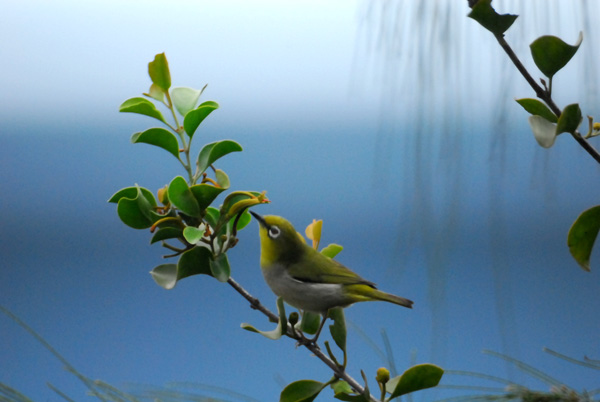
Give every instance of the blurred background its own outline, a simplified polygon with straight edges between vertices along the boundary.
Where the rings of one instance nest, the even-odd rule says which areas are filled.
[[[137,184],[155,190],[183,172],[177,162],[157,147],[130,144],[130,134],[156,125],[150,118],[117,112],[122,101],[148,91],[147,63],[158,53],[167,52],[174,86],[207,87],[201,99],[218,101],[221,107],[204,122],[194,138],[196,147],[220,139],[235,139],[245,151],[225,157],[217,165],[231,176],[232,189],[267,191],[272,203],[255,211],[287,217],[300,231],[315,218],[324,220],[322,245],[334,242],[346,247],[337,259],[388,291],[415,300],[413,312],[383,303],[363,303],[345,311],[349,323],[350,373],[357,379],[362,368],[372,380],[378,367],[387,365],[383,329],[387,335],[399,373],[414,363],[431,362],[446,369],[485,373],[545,391],[550,387],[501,359],[482,353],[484,349],[506,354],[540,369],[577,390],[598,388],[598,372],[574,365],[543,352],[544,346],[575,358],[600,358],[598,268],[593,257],[591,274],[581,270],[569,255],[565,235],[578,214],[599,202],[598,166],[572,139],[562,135],[551,150],[540,149],[529,130],[527,115],[513,99],[535,96],[490,34],[468,17],[467,1],[338,0],[318,1],[54,1],[25,0],[3,5],[0,15],[0,182],[2,186],[0,225],[0,303],[34,328],[81,373],[139,393],[175,382],[194,384],[201,395],[221,395],[211,386],[234,391],[226,400],[276,401],[284,384],[303,378],[327,381],[331,374],[323,364],[287,339],[275,342],[239,329],[243,321],[267,330],[271,326],[229,287],[205,276],[190,277],[169,292],[155,285],[148,272],[161,262],[162,248],[149,245],[150,234],[123,226],[108,198],[120,188]],[[583,113],[598,117],[598,52],[597,1],[502,1],[493,1],[497,11],[521,15],[505,36],[535,77],[541,76],[530,59],[528,44],[542,34],[553,34],[572,44],[582,30],[585,39],[575,58],[554,78],[554,96],[559,106],[580,102]],[[84,398],[85,388],[38,342],[6,316],[0,314],[0,380],[36,401],[64,400],[45,384],[50,383],[77,401]],[[257,228],[254,222],[240,233],[240,243],[230,254],[233,277],[273,310],[276,300],[260,276]],[[489,391],[440,388],[415,395],[414,400],[426,401]],[[444,385],[499,386],[486,380],[449,373],[441,380]],[[326,391],[317,401],[333,399]]]

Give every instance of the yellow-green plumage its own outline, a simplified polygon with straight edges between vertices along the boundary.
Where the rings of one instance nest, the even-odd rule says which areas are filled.
[[[341,264],[323,255],[305,243],[289,221],[277,216],[262,216],[252,213],[260,224],[261,254],[261,268],[266,281],[275,294],[282,297],[287,303],[300,309],[325,314],[331,308],[347,306],[357,302],[368,301],[385,301],[411,308],[413,301],[377,290],[374,283],[366,280]]]

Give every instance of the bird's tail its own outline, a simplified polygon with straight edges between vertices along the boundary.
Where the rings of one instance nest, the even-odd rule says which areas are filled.
[[[412,308],[413,302],[411,300],[381,291],[370,286],[363,284],[356,285],[348,285],[352,288],[351,292],[362,299],[361,301],[370,301],[374,300],[390,302],[399,305],[409,308]]]

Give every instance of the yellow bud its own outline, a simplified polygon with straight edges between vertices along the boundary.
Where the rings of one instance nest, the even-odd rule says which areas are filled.
[[[596,131],[600,131],[600,122],[595,122],[593,125],[593,130]]]
[[[168,186],[166,185],[162,188],[158,189],[157,193],[159,201],[160,202],[164,205],[168,205],[169,203],[168,192],[167,194]]]
[[[384,367],[382,367],[377,370],[376,380],[379,384],[380,383],[384,384],[388,382],[390,378],[390,373],[388,369]]]

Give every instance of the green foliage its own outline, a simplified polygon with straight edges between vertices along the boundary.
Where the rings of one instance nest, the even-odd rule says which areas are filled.
[[[160,243],[172,253],[165,258],[179,258],[176,263],[160,264],[151,271],[152,278],[165,289],[172,289],[178,281],[193,275],[202,274],[211,276],[222,282],[229,280],[231,271],[226,252],[237,243],[236,232],[246,226],[251,219],[245,210],[257,204],[269,202],[264,193],[252,192],[233,192],[219,209],[212,206],[219,195],[230,187],[230,177],[222,170],[214,167],[214,163],[229,153],[242,151],[242,147],[236,142],[229,139],[206,144],[195,159],[190,158],[192,138],[200,125],[220,105],[213,101],[206,101],[196,106],[206,86],[200,90],[184,87],[171,88],[171,78],[168,62],[164,53],[159,53],[148,65],[148,72],[152,82],[146,98],[138,97],[131,98],[122,103],[119,109],[121,112],[141,114],[159,120],[171,130],[155,127],[133,134],[130,142],[150,144],[166,151],[177,158],[187,173],[187,179],[182,176],[175,177],[165,188],[158,190],[159,206],[151,191],[137,185],[121,189],[110,198],[109,202],[117,204],[117,213],[122,222],[135,229],[150,229],[153,233],[151,244]],[[167,121],[154,102],[164,105],[173,117],[172,125]],[[180,125],[177,113],[183,117],[183,125]],[[175,247],[170,241],[175,241],[182,245]],[[214,178],[209,177],[209,168],[214,174]],[[192,160],[197,161],[194,167]]]
[[[580,33],[577,43],[574,45],[569,45],[557,37],[548,35],[542,36],[533,41],[530,46],[532,57],[536,65],[545,76],[551,78],[570,61],[577,51],[583,39],[582,33]]]
[[[442,377],[444,370],[437,366],[432,364],[420,364],[412,367],[407,370],[401,375],[390,380],[389,385],[393,390],[389,399],[393,399],[399,396],[408,394],[416,391],[434,387],[437,386]]]
[[[249,331],[258,333],[264,336],[269,339],[274,340],[280,339],[283,335],[287,333],[287,321],[283,299],[280,296],[277,300],[277,304],[279,319],[277,327],[273,330],[269,331],[261,331],[250,325],[245,323],[241,324],[242,328]]]
[[[565,132],[573,134],[575,133],[582,120],[582,113],[578,104],[572,104],[565,107],[558,119],[556,130],[557,135]]]
[[[542,117],[550,122],[555,123],[558,121],[557,116],[542,102],[536,99],[528,98],[516,99],[516,102],[520,104],[524,109],[532,115],[536,115]]]
[[[477,21],[485,28],[495,35],[503,35],[505,31],[509,29],[518,16],[517,15],[505,14],[501,15],[496,12],[491,5],[491,0],[480,0],[472,7],[472,11],[467,16]]]
[[[595,206],[583,212],[575,221],[568,232],[567,243],[572,256],[585,271],[590,271],[590,260],[592,249],[600,229],[600,206]]]

